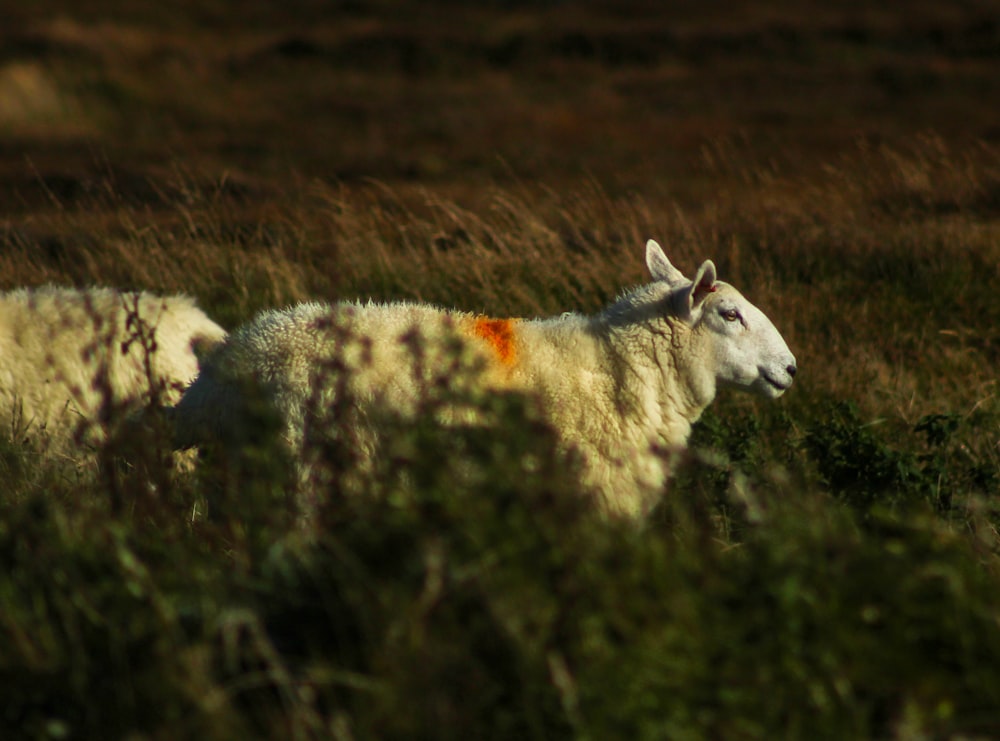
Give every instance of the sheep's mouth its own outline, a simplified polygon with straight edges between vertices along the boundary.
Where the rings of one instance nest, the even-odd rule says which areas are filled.
[[[762,376],[765,381],[771,386],[779,391],[785,391],[789,389],[791,385],[791,382],[786,383],[782,383],[776,380],[765,372]]]

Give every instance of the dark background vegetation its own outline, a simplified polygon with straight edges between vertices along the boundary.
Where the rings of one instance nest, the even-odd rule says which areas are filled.
[[[644,526],[602,522],[579,504],[571,476],[553,461],[548,434],[515,399],[496,402],[497,431],[408,428],[372,483],[372,497],[340,499],[331,487],[311,538],[295,529],[280,463],[264,448],[236,472],[208,461],[195,474],[168,471],[154,449],[132,469],[44,457],[12,431],[0,449],[0,733],[3,738],[297,738],[964,739],[1000,737],[1000,562],[997,535],[1000,313],[1000,6],[995,2],[915,3],[553,2],[64,2],[33,0],[0,8],[0,282],[3,288],[52,282],[187,292],[229,329],[263,308],[311,298],[421,299],[506,316],[597,310],[624,286],[644,281],[642,243],[655,236],[685,273],[706,257],[774,319],[800,362],[795,387],[775,404],[724,394],[699,425],[662,506]],[[462,454],[482,475],[448,462]]]

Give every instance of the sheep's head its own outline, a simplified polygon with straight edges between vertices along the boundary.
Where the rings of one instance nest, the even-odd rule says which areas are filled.
[[[795,359],[778,331],[764,313],[729,284],[717,280],[715,265],[708,259],[700,266],[693,280],[689,280],[671,264],[659,245],[654,240],[648,240],[646,253],[647,265],[654,279],[670,285],[674,314],[707,344],[717,383],[736,387],[770,398],[776,398],[791,386],[797,368]]]

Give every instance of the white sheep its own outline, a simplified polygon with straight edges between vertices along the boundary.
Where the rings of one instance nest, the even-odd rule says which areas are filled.
[[[646,261],[654,282],[628,292],[594,317],[570,313],[547,319],[496,319],[419,304],[307,303],[279,311],[266,311],[233,333],[206,361],[200,374],[173,411],[178,447],[213,443],[234,444],[251,420],[246,399],[248,383],[262,392],[282,425],[284,438],[295,459],[301,462],[318,412],[336,408],[342,396],[350,399],[352,410],[340,410],[342,424],[362,425],[369,441],[377,440],[379,413],[414,414],[423,390],[418,378],[437,363],[450,363],[448,382],[476,386],[487,391],[516,390],[536,395],[540,409],[557,434],[561,450],[580,462],[582,483],[606,513],[635,516],[648,512],[662,493],[668,472],[665,451],[684,445],[695,422],[723,384],[775,399],[791,386],[797,361],[769,319],[729,284],[716,280],[714,263],[705,260],[691,282],[673,267],[656,241],[647,242]],[[456,363],[454,347],[461,347],[464,359]]]
[[[122,292],[108,288],[75,289],[67,287],[45,286],[36,288],[23,288],[0,294],[0,422],[10,437],[29,440],[50,451],[67,452],[74,441],[90,446],[99,444],[110,416],[123,415],[150,400],[174,403],[198,372],[197,352],[206,351],[223,340],[227,333],[201,311],[190,297],[180,295],[161,297],[142,292]]]

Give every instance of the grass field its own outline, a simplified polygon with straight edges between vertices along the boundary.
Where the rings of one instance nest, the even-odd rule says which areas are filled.
[[[262,309],[314,298],[416,299],[512,317],[599,309],[625,287],[646,281],[642,245],[653,236],[688,275],[705,258],[774,320],[800,363],[794,388],[774,403],[724,393],[699,424],[662,505],[642,527],[602,521],[583,506],[544,429],[513,399],[493,408],[498,430],[487,439],[422,426],[403,434],[406,450],[379,467],[370,497],[340,497],[332,486],[311,539],[295,529],[283,462],[262,448],[241,471],[207,461],[194,473],[172,470],[152,446],[131,469],[44,456],[10,430],[0,444],[0,739],[205,739],[983,739],[1000,737],[1000,406],[996,392],[1000,334],[1000,4],[911,2],[902,11],[861,4],[611,3],[297,2],[70,3],[38,0],[8,10],[0,31],[0,280],[3,289],[49,282],[187,292],[230,330]],[[482,475],[461,474],[439,451],[463,451]]]

